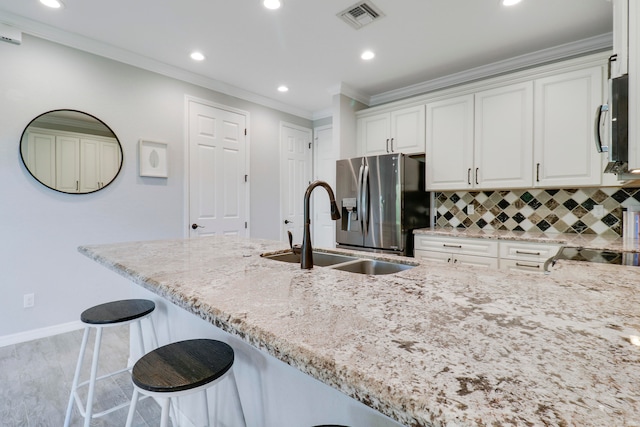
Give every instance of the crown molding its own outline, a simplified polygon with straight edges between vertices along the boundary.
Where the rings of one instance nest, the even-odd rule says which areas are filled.
[[[30,35],[83,51],[172,78],[241,99],[297,116],[311,120],[314,115],[309,111],[293,107],[280,102],[198,74],[149,58],[121,48],[76,34],[67,32],[46,24],[4,11],[0,11],[0,22],[10,25]]]
[[[369,105],[371,100],[369,96],[361,93],[344,83],[342,81],[341,83],[329,89],[329,92],[333,95],[339,94],[347,96],[365,105]]]
[[[375,106],[453,86],[473,81],[549,63],[574,57],[605,50],[612,48],[613,42],[612,32],[600,35],[523,55],[449,75],[371,96],[369,106]]]

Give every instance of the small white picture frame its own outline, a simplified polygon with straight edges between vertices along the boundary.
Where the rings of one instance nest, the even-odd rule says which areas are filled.
[[[139,142],[139,173],[141,177],[155,177],[168,178],[168,145],[167,143],[144,140],[140,139]]]

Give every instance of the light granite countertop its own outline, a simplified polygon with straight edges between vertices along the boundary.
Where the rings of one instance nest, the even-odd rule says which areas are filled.
[[[604,250],[635,253],[640,252],[640,242],[638,239],[626,240],[619,237],[613,237],[584,234],[560,233],[528,232],[495,230],[474,230],[454,228],[441,228],[432,228],[418,229],[414,230],[414,234],[435,235],[454,237],[476,238],[523,241],[559,244],[572,247],[581,247],[589,249]]]
[[[298,266],[262,258],[261,253],[286,249],[282,242],[226,237],[209,237],[198,239],[139,242],[80,247],[80,252],[118,273],[277,358],[408,426],[640,426],[640,268],[560,261],[549,276],[421,262],[420,266],[391,275],[368,276],[319,267],[305,271]],[[400,261],[415,262],[413,258],[395,258]]]

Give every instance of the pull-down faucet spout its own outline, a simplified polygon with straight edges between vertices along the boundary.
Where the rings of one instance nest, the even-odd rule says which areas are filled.
[[[323,187],[327,192],[329,196],[331,207],[331,216],[332,220],[337,220],[341,218],[335,199],[335,194],[327,182],[317,180],[313,182],[307,187],[304,198],[304,232],[301,253],[301,269],[309,269],[313,268],[313,260],[311,239],[310,232],[310,197],[313,190],[319,186]]]

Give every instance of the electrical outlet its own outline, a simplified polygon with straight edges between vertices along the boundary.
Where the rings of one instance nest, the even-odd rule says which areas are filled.
[[[475,211],[474,205],[470,204],[471,205],[467,205],[467,215],[472,215],[476,212]]]
[[[34,294],[32,293],[28,294],[24,294],[23,298],[24,308],[30,308],[34,306],[35,298]]]
[[[602,218],[604,215],[604,206],[602,205],[594,205],[592,211],[592,215],[596,218]]]

